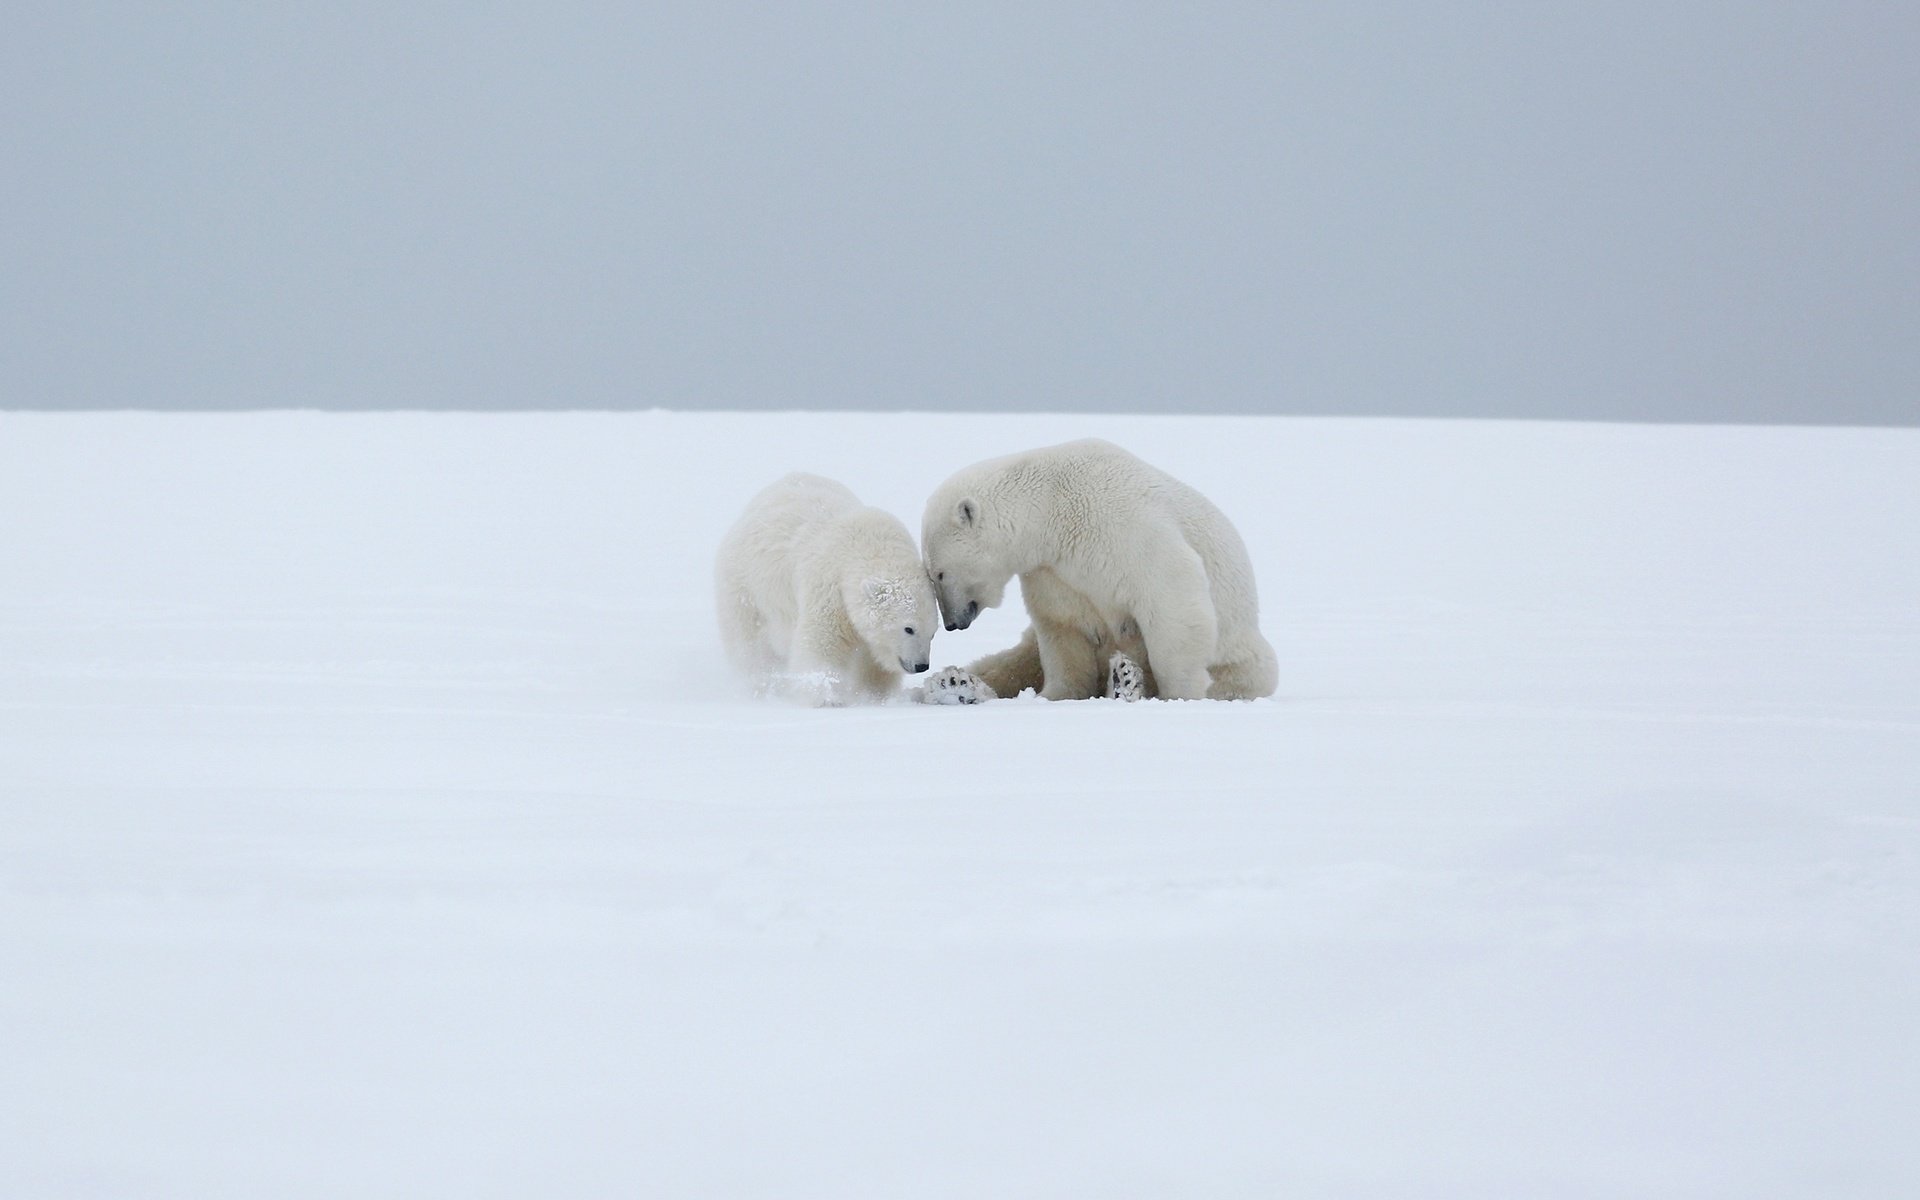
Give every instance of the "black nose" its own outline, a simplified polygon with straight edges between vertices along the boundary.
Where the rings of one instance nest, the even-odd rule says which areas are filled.
[[[928,662],[920,662],[914,666],[913,673],[922,673],[928,670],[930,665]]]
[[[955,631],[959,628],[957,625],[951,622],[945,622],[945,630],[950,632]]]

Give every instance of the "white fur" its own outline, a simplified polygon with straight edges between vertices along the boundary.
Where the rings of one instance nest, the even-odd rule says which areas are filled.
[[[723,540],[716,563],[716,596],[721,636],[733,664],[760,688],[820,703],[879,702],[896,693],[904,673],[926,670],[938,615],[934,593],[907,528],[891,515],[862,505],[846,486],[818,476],[795,472],[758,493]]]
[[[953,475],[928,501],[922,544],[948,629],[966,627],[979,610],[1000,604],[1007,581],[1017,574],[1033,625],[1018,646],[974,664],[971,670],[1003,697],[1033,686],[1047,699],[1077,699],[1110,694],[1109,663],[1122,653],[1139,665],[1145,696],[1236,699],[1269,696],[1278,684],[1275,654],[1258,629],[1258,602],[1252,566],[1242,540],[1228,519],[1198,492],[1109,442],[1089,439],[982,462]]]

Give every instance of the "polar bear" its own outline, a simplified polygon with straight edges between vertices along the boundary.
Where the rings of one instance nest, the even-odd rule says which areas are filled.
[[[795,472],[760,491],[722,541],[715,568],[717,613],[723,641],[732,663],[761,689],[824,704],[884,701],[897,693],[903,674],[926,672],[938,615],[932,586],[906,526],[889,514],[863,505],[846,486],[819,476]],[[916,689],[914,699],[967,704],[990,697],[972,679],[945,674],[933,689]]]
[[[982,462],[956,473],[933,494],[925,511],[922,545],[948,630],[967,628],[981,610],[1001,603],[1007,581],[1017,574],[1032,623],[1019,645],[974,664],[969,671],[1000,696],[1034,687],[1046,699],[1077,699],[1095,696],[1238,699],[1269,696],[1277,685],[1277,657],[1257,627],[1258,605],[1253,569],[1243,542],[1229,520],[1198,492],[1113,444],[1091,438]]]

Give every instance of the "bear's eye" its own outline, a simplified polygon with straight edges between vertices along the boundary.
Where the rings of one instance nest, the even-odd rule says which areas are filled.
[[[908,626],[904,628],[904,633],[909,636],[913,636],[915,633],[914,627]]]
[[[936,581],[940,582],[944,582],[944,571],[936,573]]]

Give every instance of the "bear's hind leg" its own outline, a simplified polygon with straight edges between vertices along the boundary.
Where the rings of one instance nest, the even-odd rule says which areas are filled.
[[[767,635],[764,615],[742,591],[723,592],[717,607],[722,643],[729,660],[736,671],[763,689],[777,670],[779,662]]]
[[[1149,547],[1141,578],[1146,584],[1133,599],[1132,614],[1140,632],[1158,695],[1166,699],[1199,699],[1207,697],[1211,683],[1208,665],[1217,655],[1218,626],[1204,566],[1197,552],[1176,537],[1169,537]]]
[[[1277,656],[1263,638],[1256,638],[1257,644],[1250,648],[1250,652],[1229,662],[1213,665],[1212,681],[1207,694],[1209,699],[1228,700],[1256,699],[1271,696],[1277,688],[1278,676]]]

